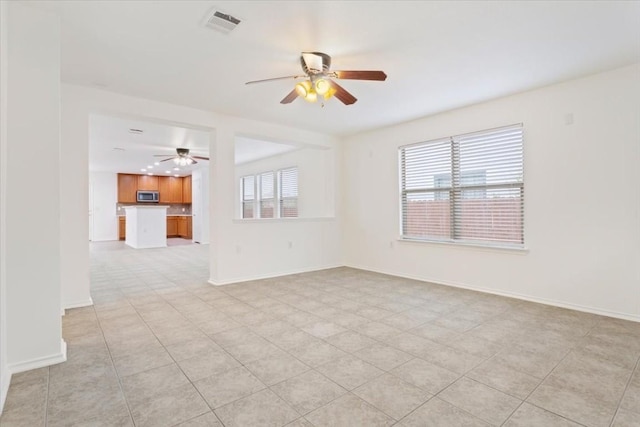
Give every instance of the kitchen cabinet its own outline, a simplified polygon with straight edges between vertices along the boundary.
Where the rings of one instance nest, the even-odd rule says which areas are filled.
[[[158,177],[159,201],[161,203],[171,203],[170,179],[172,177],[163,176]]]
[[[167,237],[174,237],[178,236],[178,217],[169,217],[168,215],[167,220]]]
[[[185,218],[187,218],[187,235],[185,236],[187,239],[191,239],[193,238],[192,229],[193,231],[192,224],[192,217],[190,216]]]
[[[152,191],[158,191],[158,186],[159,184],[157,176],[141,175],[137,175],[137,190]]]
[[[182,178],[182,203],[192,203],[192,178],[190,175]]]
[[[187,217],[185,216],[179,216],[178,219],[178,235],[181,237],[185,237],[188,235],[187,226],[188,226],[187,221]]]
[[[119,234],[119,240],[125,240],[126,236],[126,217],[122,216],[118,219],[119,226],[118,224]]]
[[[130,174],[118,174],[118,203],[136,203],[137,199],[138,179],[137,180],[138,175]]]
[[[183,193],[183,188],[182,178],[178,177],[169,177],[163,176],[158,178],[159,202],[162,203],[183,203],[182,197]]]

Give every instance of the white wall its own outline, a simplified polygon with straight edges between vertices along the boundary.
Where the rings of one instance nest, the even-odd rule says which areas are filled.
[[[640,321],[640,64],[449,112],[380,130],[347,138],[344,157],[345,193],[345,256],[347,265],[430,281],[509,295],[622,317]],[[524,124],[525,146],[525,243],[529,251],[524,253],[437,244],[399,242],[398,145],[417,142],[520,122]],[[573,114],[574,124],[565,124],[566,114]]]
[[[90,172],[89,177],[90,187],[93,194],[93,206],[89,206],[92,212],[92,224],[88,225],[93,229],[92,241],[111,241],[119,239],[118,232],[118,219],[116,215],[117,193],[117,174],[110,172]]]
[[[301,148],[292,151],[245,163],[236,166],[235,179],[236,196],[235,213],[235,218],[241,218],[240,194],[241,190],[240,178],[244,176],[296,166],[298,170],[298,214],[300,218],[334,217],[334,209],[336,196],[333,184],[335,171],[335,154],[332,150],[324,148]]]
[[[63,276],[70,280],[63,280],[63,296],[75,291],[78,298],[89,296],[88,217],[86,210],[88,203],[88,122],[90,114],[125,115],[144,120],[161,120],[212,131],[210,173],[210,276],[213,283],[227,283],[248,277],[267,276],[331,266],[341,265],[340,236],[340,222],[334,218],[317,221],[300,221],[296,224],[266,223],[256,224],[238,223],[234,222],[235,210],[234,140],[236,134],[251,135],[268,140],[291,140],[306,144],[335,147],[337,139],[325,135],[292,128],[217,114],[200,110],[67,84],[62,84],[62,150],[72,153],[77,161],[65,162],[64,175],[68,178],[61,181],[63,212],[69,228],[62,250],[63,266]],[[277,262],[265,262],[260,258],[249,259],[248,254],[257,253],[265,244],[279,249],[271,253],[278,256]],[[288,241],[303,242],[289,249]],[[237,245],[241,248],[239,255],[234,249]]]
[[[3,186],[4,197],[2,204],[6,210],[6,250],[3,254],[6,283],[6,358],[9,371],[13,373],[64,361],[66,357],[66,349],[61,335],[60,254],[60,193],[59,189],[60,155],[60,25],[58,17],[46,11],[25,7],[18,2],[9,2],[8,6],[3,6],[3,15],[8,12],[8,44],[2,47],[7,50],[6,103],[6,158],[17,160],[8,162],[3,167],[8,178]]]

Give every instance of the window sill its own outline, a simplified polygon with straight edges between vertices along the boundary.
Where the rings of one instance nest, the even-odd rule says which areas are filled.
[[[285,222],[320,222],[327,221],[325,222],[333,221],[337,218],[334,217],[294,217],[290,218],[237,218],[233,219],[233,223],[237,224],[252,223],[262,223]]]
[[[397,241],[404,243],[415,244],[440,245],[469,250],[477,250],[491,252],[513,253],[519,255],[525,255],[529,253],[529,249],[526,247],[514,247],[504,246],[484,245],[480,243],[454,242],[433,240],[417,239],[399,237]]]

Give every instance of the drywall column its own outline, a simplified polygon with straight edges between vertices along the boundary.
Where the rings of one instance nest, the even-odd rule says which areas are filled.
[[[63,90],[61,104],[61,150],[64,155],[64,167],[60,169],[60,227],[61,231],[60,240],[60,277],[62,288],[62,308],[67,309],[91,305],[90,288],[89,229],[89,170],[88,166],[89,158],[88,154],[89,136],[89,114],[85,105],[67,101]]]
[[[209,195],[210,205],[209,209],[210,273],[210,283],[217,284],[224,275],[224,263],[220,261],[224,253],[235,250],[230,247],[230,242],[226,240],[224,229],[232,226],[233,212],[234,191],[235,155],[234,131],[228,126],[217,127],[210,142]]]
[[[52,13],[24,6],[18,2],[9,2],[8,11],[6,160],[6,222],[6,290],[7,360],[9,371],[13,373],[66,361],[66,348],[61,334],[60,237],[60,193],[59,189],[60,151],[60,19]]]
[[[7,58],[8,36],[8,3],[3,1],[0,4],[0,413],[3,408],[10,382],[11,375],[8,370],[6,359],[6,247],[6,170],[7,166],[6,159],[7,133],[7,80],[8,62]]]

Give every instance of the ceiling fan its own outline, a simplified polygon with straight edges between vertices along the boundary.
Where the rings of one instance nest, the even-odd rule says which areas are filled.
[[[190,150],[187,148],[176,148],[177,155],[173,156],[169,156],[165,154],[155,155],[153,157],[167,157],[169,158],[159,161],[162,162],[173,160],[178,166],[184,166],[198,163],[195,159],[205,160],[209,161],[209,157],[195,156],[189,155]]]
[[[292,91],[279,102],[282,104],[287,104],[293,102],[298,96],[309,102],[316,102],[319,97],[326,100],[334,96],[340,100],[344,105],[350,105],[358,101],[355,97],[332,79],[370,80],[379,81],[386,81],[387,75],[382,71],[363,70],[359,71],[354,70],[330,71],[331,61],[331,57],[325,53],[319,52],[302,52],[300,59],[304,75],[297,75],[265,79],[247,82],[246,84],[251,84],[286,79],[292,79],[307,78],[307,80],[297,83]]]

